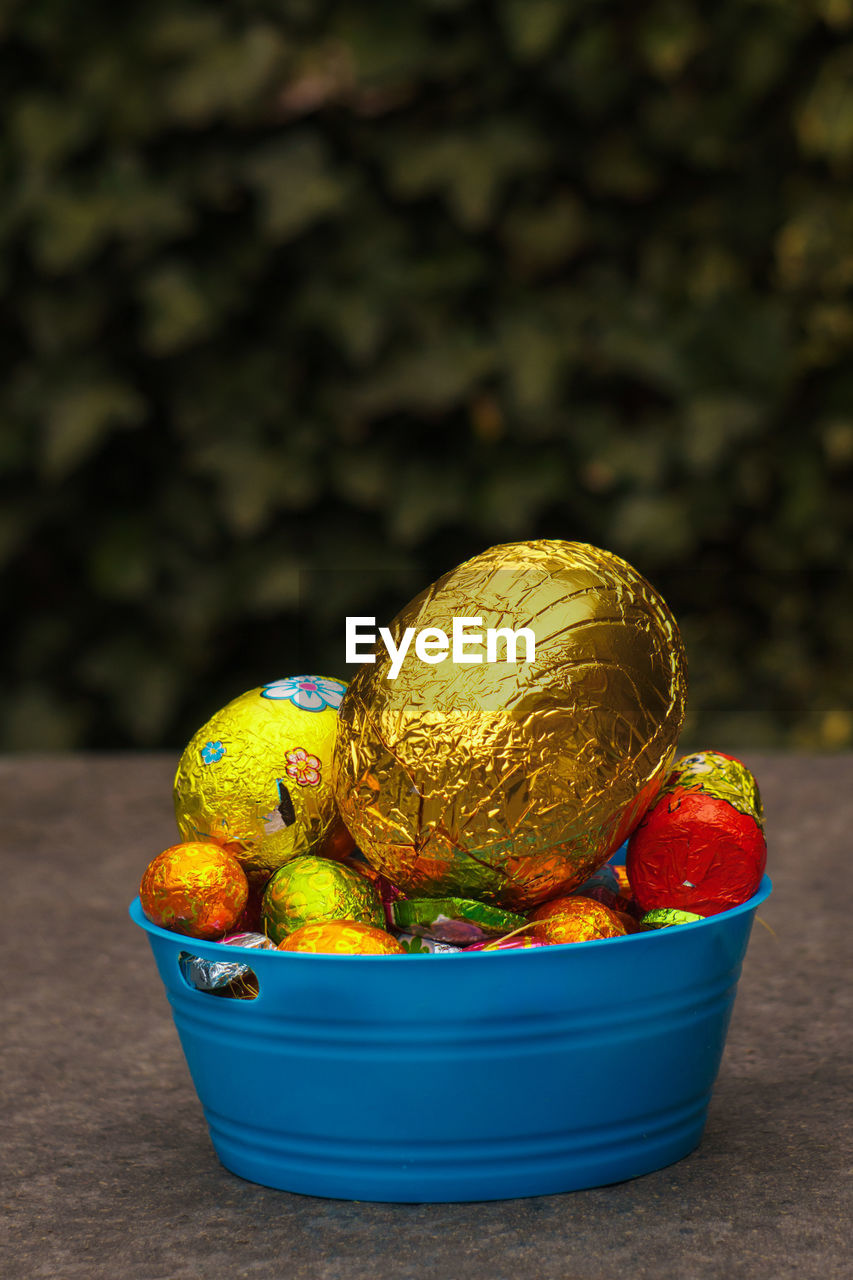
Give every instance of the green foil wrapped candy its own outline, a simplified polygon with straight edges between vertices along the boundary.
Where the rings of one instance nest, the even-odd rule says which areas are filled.
[[[645,929],[657,929],[695,922],[706,918],[698,914],[674,908],[656,908],[643,915],[639,922],[640,926]]]
[[[395,927],[414,934],[462,946],[502,936],[516,930],[525,924],[525,917],[491,904],[455,898],[442,898],[404,899],[394,900],[390,907],[391,919]]]
[[[345,920],[386,928],[385,912],[378,891],[370,881],[348,866],[320,857],[304,855],[293,859],[272,876],[266,887],[262,907],[262,929],[276,944],[303,925]]]

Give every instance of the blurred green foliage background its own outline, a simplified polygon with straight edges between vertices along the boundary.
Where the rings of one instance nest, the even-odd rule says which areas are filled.
[[[0,553],[4,612],[0,744],[5,749],[180,745],[215,708],[246,688],[306,667],[340,675],[345,614],[376,614],[380,622],[441,571],[495,542],[546,535],[591,541],[624,555],[661,589],[683,626],[691,666],[690,743],[835,749],[853,744],[851,557],[853,416],[853,4],[848,0],[609,1],[605,0],[388,0],[243,2],[23,0],[2,5],[0,272],[4,296],[0,391]]]

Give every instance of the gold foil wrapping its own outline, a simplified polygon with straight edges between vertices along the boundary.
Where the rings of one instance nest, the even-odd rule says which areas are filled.
[[[670,927],[695,922],[704,918],[698,914],[673,908],[658,908],[648,912],[642,916],[639,922],[641,927],[651,929]]]
[[[346,687],[342,681],[313,676],[296,676],[248,691],[220,710],[196,733],[181,756],[174,784],[175,815],[184,839],[213,838],[233,851],[254,884],[261,884],[292,857],[305,853],[342,855],[353,845],[337,814],[331,782],[332,758],[338,722],[338,708]]]
[[[411,895],[475,897],[521,910],[583,883],[630,833],[655,795],[671,763],[683,719],[686,688],[684,651],[676,624],[662,599],[636,571],[613,554],[582,544],[545,540],[494,547],[445,575],[405,607],[390,628],[396,646],[405,628],[440,628],[450,635],[453,617],[480,618],[477,630],[530,627],[536,636],[535,662],[426,665],[411,648],[395,681],[388,678],[391,661],[383,647],[358,671],[341,705],[335,759],[335,792],[343,820],[370,863]]]

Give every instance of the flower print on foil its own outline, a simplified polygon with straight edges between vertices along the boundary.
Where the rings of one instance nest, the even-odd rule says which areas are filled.
[[[296,781],[299,786],[315,786],[320,782],[321,772],[321,765],[319,760],[315,755],[309,754],[302,748],[296,748],[286,754],[286,772],[288,776]]]
[[[329,707],[336,709],[340,706],[346,686],[343,682],[333,679],[307,675],[300,675],[272,682],[264,686],[261,691],[261,696],[274,700],[289,700],[292,704],[305,711],[317,712]]]

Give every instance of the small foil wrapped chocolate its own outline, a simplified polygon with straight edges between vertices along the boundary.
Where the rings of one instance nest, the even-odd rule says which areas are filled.
[[[285,938],[278,946],[278,950],[285,952],[302,952],[326,954],[365,955],[405,955],[400,942],[385,930],[374,925],[348,920],[337,920],[304,925]]]
[[[537,940],[550,944],[576,943],[625,936],[627,928],[616,912],[593,900],[574,896],[567,896],[552,900],[536,909],[529,918],[535,925],[532,936]]]
[[[425,936],[416,935],[412,933],[398,933],[397,939],[406,954],[459,954],[463,948]]]
[[[230,960],[214,961],[191,955],[183,952],[180,958],[181,971],[186,981],[200,991],[221,991],[240,979],[244,980],[251,971],[249,965]],[[242,933],[222,938],[221,943],[233,946],[237,946],[248,949],[273,949],[276,945],[264,935],[255,933]]]
[[[673,908],[658,908],[644,914],[639,921],[640,929],[657,929],[695,922],[706,918],[698,914]]]
[[[222,945],[228,945],[248,949],[257,950],[272,949],[275,945],[271,939],[264,934],[256,931],[240,932],[224,936],[220,941]]]
[[[262,912],[263,927],[269,937],[278,942],[304,925],[337,920],[350,920],[381,927],[386,923],[385,912],[377,888],[364,876],[345,863],[310,855],[302,855],[290,860],[268,882],[263,899]]]
[[[462,946],[503,935],[525,924],[524,917],[499,907],[477,901],[458,898],[430,898],[408,899],[402,898],[390,904],[393,927],[407,932]]]
[[[213,941],[235,927],[243,914],[248,900],[249,886],[242,866],[235,857],[216,843],[189,841],[169,847],[152,859],[142,876],[139,892],[142,910],[148,919],[159,926],[174,932]]]

